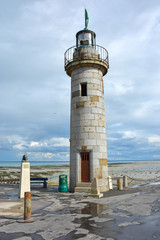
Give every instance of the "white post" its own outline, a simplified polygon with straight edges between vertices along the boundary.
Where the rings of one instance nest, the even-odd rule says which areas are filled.
[[[30,163],[28,162],[27,155],[24,155],[22,159],[21,168],[20,182],[19,187],[19,198],[24,198],[24,193],[26,192],[30,192]]]
[[[127,176],[123,176],[123,187],[128,187],[128,181]]]
[[[112,177],[110,175],[108,178],[109,186],[109,190],[113,190]]]

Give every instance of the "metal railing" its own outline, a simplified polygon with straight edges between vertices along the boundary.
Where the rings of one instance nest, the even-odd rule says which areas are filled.
[[[72,46],[71,48],[67,49],[64,55],[64,67],[66,67],[66,65],[74,60],[73,57],[74,52],[77,50],[85,48],[85,49],[88,48],[92,48],[96,50],[97,54],[97,59],[101,60],[107,63],[109,67],[109,61],[108,52],[104,47],[97,45],[84,45],[83,47],[81,46],[77,48],[76,46]]]

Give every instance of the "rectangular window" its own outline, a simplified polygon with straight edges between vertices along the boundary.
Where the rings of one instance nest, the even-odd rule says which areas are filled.
[[[81,83],[81,96],[87,96],[87,83]]]

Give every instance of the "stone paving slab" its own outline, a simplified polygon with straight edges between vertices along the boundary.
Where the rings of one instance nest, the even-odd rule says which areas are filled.
[[[111,191],[103,195],[105,195],[102,199],[89,198],[84,194],[58,193],[55,189],[50,187],[46,191],[42,188],[32,188],[32,218],[33,222],[28,223],[20,222],[23,218],[23,206],[21,209],[17,207],[23,204],[21,200],[15,198],[15,193],[18,192],[18,188],[14,187],[0,187],[0,239],[5,240],[20,239],[18,240],[43,239],[50,240],[55,239],[62,240],[66,239],[99,240],[136,240],[134,239],[143,240],[160,239],[160,230],[159,226],[160,218],[160,185],[146,186],[148,185],[133,189],[129,189],[122,192],[120,191]],[[3,196],[7,192],[8,199],[4,200]],[[12,192],[14,192],[14,200],[12,200]]]

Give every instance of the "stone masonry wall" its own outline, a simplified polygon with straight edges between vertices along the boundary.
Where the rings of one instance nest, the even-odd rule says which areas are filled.
[[[108,165],[107,164],[107,150],[106,139],[105,114],[104,97],[103,74],[98,68],[88,67],[80,67],[72,71],[71,78],[71,109],[70,146],[70,153],[71,169],[70,188],[72,192],[77,182],[81,180],[81,169],[79,156],[81,151],[91,151],[90,167],[91,171],[90,174],[90,178],[97,177],[99,181],[100,190],[103,191],[107,190]],[[87,96],[81,96],[81,83],[87,83]]]

